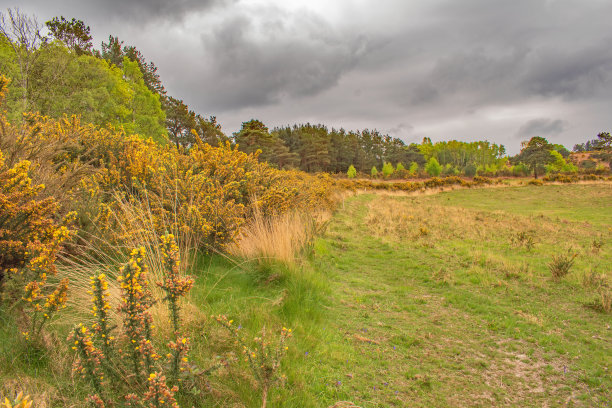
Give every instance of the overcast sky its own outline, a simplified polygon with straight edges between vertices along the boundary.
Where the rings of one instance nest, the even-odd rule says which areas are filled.
[[[136,47],[157,66],[169,94],[183,100],[197,113],[216,116],[227,134],[235,133],[243,122],[255,117],[271,127],[308,122],[349,129],[375,128],[410,143],[427,136],[434,140],[487,140],[505,145],[510,153],[519,151],[520,141],[538,135],[571,148],[576,143],[595,138],[600,131],[612,131],[612,0],[259,0],[114,0],[98,1],[76,0],[0,0],[1,9],[16,7],[44,22],[55,16],[76,17],[91,27],[96,49],[111,34]]]

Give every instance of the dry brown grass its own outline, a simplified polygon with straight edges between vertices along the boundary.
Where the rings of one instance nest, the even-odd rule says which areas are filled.
[[[282,261],[290,264],[295,263],[304,249],[325,226],[331,215],[328,211],[313,215],[309,215],[297,212],[292,212],[271,218],[264,217],[257,209],[252,221],[243,231],[237,241],[228,248],[230,254],[249,260],[268,260],[272,259]]]
[[[119,268],[128,261],[131,249],[145,247],[149,285],[155,299],[162,299],[164,294],[156,284],[164,279],[164,269],[160,247],[160,238],[156,232],[160,221],[164,225],[177,225],[169,220],[160,220],[152,211],[146,200],[131,203],[117,196],[118,210],[113,215],[119,238],[115,243],[91,235],[83,246],[72,248],[71,254],[65,254],[59,267],[60,275],[69,277],[71,290],[68,300],[71,310],[64,318],[74,322],[77,316],[82,317],[91,306],[91,296],[87,293],[90,289],[90,278],[104,272],[109,278],[110,303],[115,305],[119,303],[120,291],[115,278],[119,275]],[[174,234],[180,251],[180,269],[183,275],[192,263],[198,238],[188,230],[178,231],[167,228],[168,232]],[[151,309],[152,315],[157,327],[162,327],[157,323],[168,320],[167,306],[162,302],[156,302]],[[120,321],[112,308],[111,316],[116,322]]]
[[[452,207],[421,202],[414,204],[408,201],[400,201],[386,195],[377,195],[377,198],[369,203],[366,223],[373,234],[386,240],[395,241],[407,239],[411,242],[417,241],[422,244],[433,243],[440,240],[464,239],[493,240],[505,239],[509,241],[517,234],[527,232],[534,235],[535,241],[553,243],[574,241],[575,236],[592,236],[594,240],[599,236],[597,230],[590,225],[574,222],[568,222],[561,231],[557,222],[546,217],[524,216],[497,211],[492,212],[458,207]]]

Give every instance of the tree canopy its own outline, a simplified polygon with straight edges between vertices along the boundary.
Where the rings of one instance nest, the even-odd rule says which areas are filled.
[[[527,165],[534,175],[534,178],[538,179],[538,172],[543,172],[546,165],[554,161],[554,157],[551,153],[553,146],[543,137],[536,136],[527,141],[522,143],[522,150],[516,158],[516,160]]]

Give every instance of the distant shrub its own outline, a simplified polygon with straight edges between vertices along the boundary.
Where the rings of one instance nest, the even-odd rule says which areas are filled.
[[[396,171],[398,172],[406,170],[405,169],[401,162],[398,162],[396,167]]]
[[[574,263],[577,256],[577,253],[572,254],[570,249],[567,253],[557,255],[553,255],[552,261],[548,265],[550,271],[554,280],[558,280],[562,278],[568,274]]]
[[[474,164],[470,163],[465,167],[463,171],[465,176],[470,177],[474,177],[476,174],[476,167]]]
[[[536,179],[532,179],[527,182],[528,185],[540,186],[544,185],[544,182],[542,180]]]
[[[511,170],[514,177],[522,177],[530,175],[530,170],[528,166],[522,163],[521,163],[514,165]]]
[[[493,184],[493,180],[492,180],[489,178],[481,176],[476,176],[473,178],[473,182],[478,185],[485,184]]]
[[[377,166],[373,166],[371,170],[371,175],[374,179],[375,178],[378,176],[378,171],[376,167]]]
[[[433,177],[435,177],[439,176],[442,170],[442,166],[439,163],[436,158],[432,157],[427,163],[425,167],[425,170],[427,174]]]
[[[511,236],[511,245],[519,247],[525,247],[529,252],[535,246],[535,242],[532,234],[525,231],[521,231],[516,234]]]
[[[390,162],[387,162],[383,165],[382,170],[383,177],[387,178],[391,176],[392,175],[394,171],[394,167],[393,166]]]
[[[451,164],[447,164],[443,169],[441,174],[444,176],[452,176],[460,174],[459,170],[458,170],[453,166]]]
[[[347,177],[352,179],[356,177],[357,172],[354,166],[351,164],[348,169],[347,172]]]
[[[417,162],[412,162],[409,168],[409,172],[411,176],[416,176],[419,170],[419,166]]]
[[[586,170],[595,169],[597,165],[596,162],[590,159],[588,159],[583,161],[579,164],[581,168],[586,169]]]

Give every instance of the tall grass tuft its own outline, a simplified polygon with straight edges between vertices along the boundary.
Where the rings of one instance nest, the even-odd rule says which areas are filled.
[[[574,253],[573,255],[571,250],[568,250],[568,252],[557,255],[553,255],[552,260],[548,265],[550,271],[554,280],[558,280],[562,278],[568,274],[573,265],[578,254]]]
[[[330,213],[320,213],[316,215],[307,215],[296,211],[273,217],[264,217],[256,206],[253,219],[244,229],[241,235],[234,244],[230,245],[228,249],[231,254],[246,259],[263,261],[272,259],[282,261],[292,265],[303,251],[313,240],[316,235],[322,231],[330,217]]]

